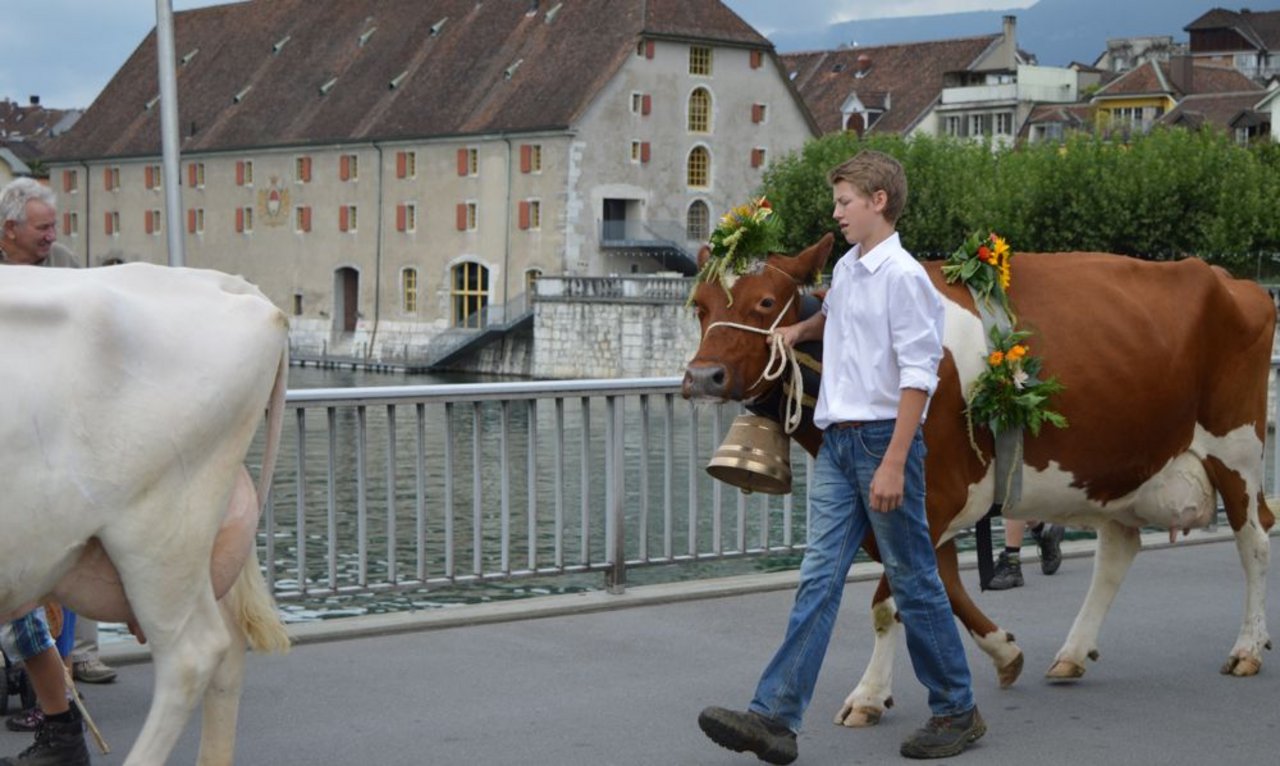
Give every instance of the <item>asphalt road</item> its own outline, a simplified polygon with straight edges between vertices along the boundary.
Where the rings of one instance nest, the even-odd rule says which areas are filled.
[[[697,711],[709,704],[743,706],[783,630],[791,596],[786,589],[684,601],[653,585],[612,600],[636,607],[579,612],[570,600],[557,616],[464,626],[299,644],[287,657],[251,656],[240,716],[239,765],[406,764],[552,765],[751,764],[756,759],[722,750],[706,740],[696,726]],[[980,764],[1221,766],[1278,762],[1280,750],[1280,655],[1267,656],[1261,675],[1246,680],[1223,676],[1217,672],[1239,632],[1244,583],[1234,544],[1209,542],[1140,553],[1102,631],[1099,659],[1074,686],[1050,686],[1041,677],[1065,636],[1086,590],[1092,562],[1081,543],[1056,576],[1045,577],[1029,562],[1026,587],[977,597],[991,616],[1015,633],[1028,661],[1024,675],[1012,689],[1000,690],[989,660],[969,644],[977,698],[989,726],[989,734],[957,760]],[[848,730],[830,721],[865,666],[872,646],[867,614],[873,583],[852,582],[799,744],[801,766],[899,763],[898,743],[928,716],[923,691],[912,675],[904,645],[897,654],[894,707],[876,729]],[[152,667],[143,663],[123,665],[116,684],[84,687],[91,711],[115,750],[94,764],[121,764],[149,706]],[[170,763],[195,763],[199,719],[194,715]],[[0,731],[0,755],[13,754],[29,742],[29,736]],[[1279,608],[1274,570],[1268,604],[1274,634]],[[968,569],[965,580],[976,591],[977,572]],[[590,611],[595,600],[584,596],[578,603]]]

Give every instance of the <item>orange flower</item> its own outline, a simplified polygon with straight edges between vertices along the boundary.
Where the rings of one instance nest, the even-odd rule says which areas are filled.
[[[994,257],[992,251],[985,245],[979,246],[978,253],[977,253],[980,260],[989,263],[994,263]]]
[[[1004,360],[1005,356],[1003,352],[996,350],[991,353],[988,358],[988,364],[991,366],[999,366]]]
[[[1007,354],[1008,358],[1012,361],[1015,361],[1021,359],[1028,353],[1028,348],[1020,344],[1016,344],[1011,348],[1010,348]]]

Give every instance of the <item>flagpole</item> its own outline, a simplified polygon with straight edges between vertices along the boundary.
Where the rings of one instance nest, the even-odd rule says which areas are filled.
[[[184,239],[182,224],[178,130],[178,106],[176,76],[176,61],[171,0],[156,0],[156,26],[161,124],[163,186],[165,196],[165,228],[167,236],[169,266],[185,266]]]

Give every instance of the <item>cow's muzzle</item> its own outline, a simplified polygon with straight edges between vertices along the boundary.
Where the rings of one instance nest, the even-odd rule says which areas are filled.
[[[693,362],[687,366],[682,386],[682,393],[685,399],[712,399],[722,401],[729,399],[729,376],[724,364],[710,362]]]

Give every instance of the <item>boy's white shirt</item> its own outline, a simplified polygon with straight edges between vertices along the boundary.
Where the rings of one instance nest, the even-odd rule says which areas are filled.
[[[941,298],[921,264],[902,248],[897,231],[864,255],[856,244],[837,264],[821,310],[826,317],[823,335],[823,373],[813,422],[822,430],[837,422],[896,419],[902,388],[922,389],[931,396],[939,381],[937,372],[943,351],[944,310]]]

